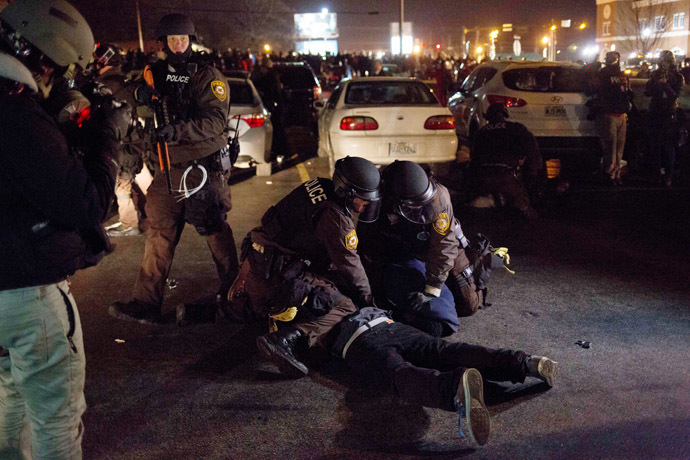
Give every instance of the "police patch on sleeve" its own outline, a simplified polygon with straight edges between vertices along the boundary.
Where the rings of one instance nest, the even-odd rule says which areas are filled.
[[[450,227],[450,222],[448,214],[444,212],[440,214],[436,221],[433,223],[433,227],[436,232],[441,235],[445,235],[448,231]]]
[[[354,229],[345,236],[345,240],[346,248],[350,250],[356,250],[358,243],[358,238],[355,230]]]
[[[227,91],[225,83],[219,80],[211,81],[211,88],[213,93],[221,102],[225,101],[227,95]]]

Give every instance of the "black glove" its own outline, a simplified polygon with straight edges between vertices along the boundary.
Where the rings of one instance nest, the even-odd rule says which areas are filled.
[[[143,85],[135,89],[134,94],[136,101],[142,104],[149,105],[154,97],[160,98],[160,93],[154,88],[148,85]]]
[[[175,129],[172,125],[168,124],[161,127],[156,131],[156,134],[159,139],[162,139],[168,142],[172,141],[175,137]]]
[[[426,293],[417,291],[411,293],[408,297],[409,305],[410,309],[416,312],[420,311],[423,307],[436,297]]]
[[[105,105],[99,111],[97,118],[101,118],[100,122],[102,131],[107,135],[118,141],[127,136],[132,125],[132,107],[125,102]]]

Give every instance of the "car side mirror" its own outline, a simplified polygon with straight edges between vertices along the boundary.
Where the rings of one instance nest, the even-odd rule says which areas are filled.
[[[327,98],[326,100],[317,100],[313,102],[313,107],[318,110],[320,110],[324,108],[327,102]]]

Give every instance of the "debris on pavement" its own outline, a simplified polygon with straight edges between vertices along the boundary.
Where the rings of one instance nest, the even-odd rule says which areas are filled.
[[[575,342],[575,343],[585,349],[589,349],[591,344],[591,342],[587,341],[579,340]]]

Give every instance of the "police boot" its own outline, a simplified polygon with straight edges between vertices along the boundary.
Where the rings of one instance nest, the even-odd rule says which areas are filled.
[[[478,370],[472,368],[465,370],[459,383],[455,399],[456,406],[460,415],[459,426],[464,416],[471,440],[479,445],[485,445],[488,441],[491,426],[489,413],[485,405],[483,395],[483,382],[482,377]]]
[[[535,377],[545,382],[550,387],[552,387],[555,381],[557,374],[557,365],[558,363],[546,357],[536,356],[529,356],[527,359],[528,369],[529,371],[528,376]]]
[[[294,349],[307,339],[297,328],[287,326],[278,330],[278,331],[261,336],[256,339],[256,343],[259,350],[264,357],[276,364],[281,373],[292,378],[300,378],[306,376],[308,372],[308,368],[294,357]]]

